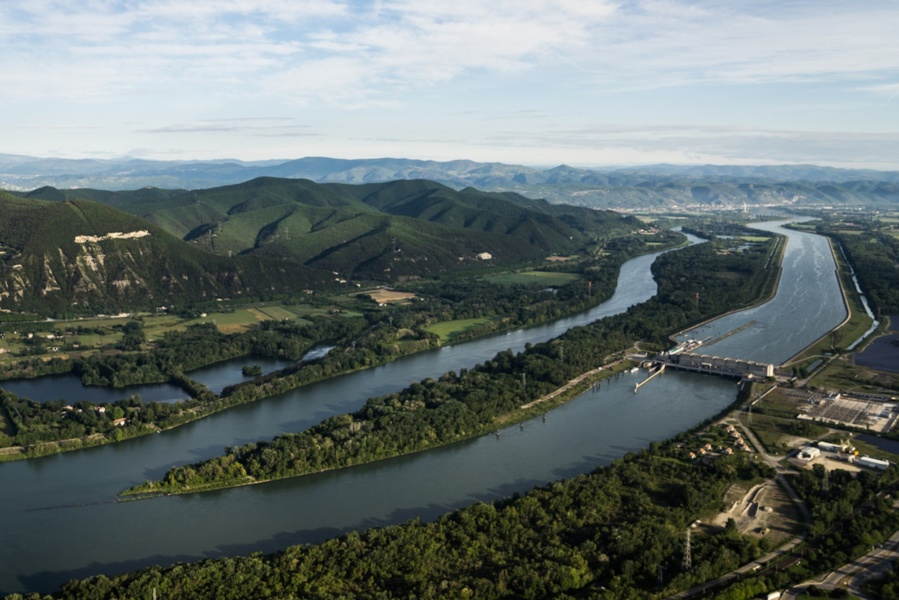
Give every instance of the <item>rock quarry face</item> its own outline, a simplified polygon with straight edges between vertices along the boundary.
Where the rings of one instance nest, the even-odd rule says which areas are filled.
[[[60,248],[53,252],[19,254],[6,257],[5,264],[0,264],[0,305],[7,309],[16,310],[21,302],[31,294],[46,299],[56,300],[74,305],[89,303],[109,294],[121,297],[134,293],[153,295],[153,287],[147,280],[146,248],[136,241],[151,235],[149,231],[117,232],[101,236],[76,236],[74,247]]]

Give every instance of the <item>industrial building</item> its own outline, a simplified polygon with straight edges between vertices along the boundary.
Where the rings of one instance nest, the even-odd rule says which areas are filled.
[[[873,458],[868,456],[862,456],[853,461],[858,465],[870,468],[881,470],[886,470],[890,465],[889,461],[878,459]]]
[[[820,449],[815,447],[810,446],[802,449],[798,456],[799,459],[805,461],[810,461],[816,458],[820,455]]]
[[[743,377],[750,376],[764,378],[774,377],[774,365],[769,363],[762,363],[732,358],[688,353],[680,353],[668,356],[669,363],[685,368],[706,372]]]

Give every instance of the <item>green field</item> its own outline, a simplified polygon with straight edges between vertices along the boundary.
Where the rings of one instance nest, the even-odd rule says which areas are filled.
[[[758,439],[765,447],[765,451],[771,454],[783,454],[783,448],[780,444],[782,437],[791,435],[790,430],[790,425],[792,421],[787,419],[765,415],[757,414],[753,414],[750,420],[747,416],[743,419]]]
[[[287,320],[302,324],[311,323],[303,317],[326,315],[345,317],[361,316],[360,312],[343,310],[336,313],[326,308],[313,307],[308,305],[288,305],[274,304],[253,306],[219,312],[207,312],[205,316],[186,319],[177,315],[160,313],[111,318],[96,318],[54,322],[50,324],[41,324],[40,331],[36,331],[35,336],[44,337],[50,332],[60,337],[55,340],[45,340],[45,348],[60,347],[60,352],[49,352],[43,356],[57,356],[65,352],[62,347],[76,343],[75,352],[115,346],[122,338],[120,327],[137,317],[143,322],[146,339],[150,341],[160,339],[166,332],[181,332],[193,325],[209,323],[213,324],[223,333],[240,333],[263,321],[270,320]],[[26,346],[21,336],[9,333],[0,342],[0,349],[7,353],[0,353],[4,362],[17,359]],[[80,328],[96,331],[62,337],[65,331]],[[27,326],[23,324],[23,331],[30,331]]]
[[[283,306],[267,306],[258,308],[259,312],[260,312],[272,319],[279,320],[295,320],[298,316]]]
[[[562,286],[573,282],[581,278],[580,275],[569,273],[538,271],[523,271],[523,272],[499,274],[485,278],[488,282],[503,285],[510,285],[519,284],[523,285],[536,284],[548,286]]]
[[[442,341],[449,341],[455,336],[474,328],[484,325],[492,321],[492,318],[486,317],[481,318],[465,319],[441,322],[433,324],[427,327],[426,330],[439,336]]]

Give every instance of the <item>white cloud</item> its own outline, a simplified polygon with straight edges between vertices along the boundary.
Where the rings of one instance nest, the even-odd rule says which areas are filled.
[[[288,117],[245,117],[243,118],[212,119],[173,124],[141,130],[140,133],[206,133],[210,132],[223,133],[241,132],[260,133],[291,133],[296,134],[310,126],[297,123],[295,119]]]
[[[863,11],[841,2],[769,4],[712,2],[689,4],[673,0],[645,0],[623,4],[607,1],[457,0],[452,3],[392,0],[373,5],[323,0],[296,3],[289,0],[149,0],[135,4],[111,0],[74,3],[58,0],[17,0],[0,4],[0,40],[8,50],[0,58],[4,72],[15,75],[10,87],[24,89],[48,65],[62,87],[120,91],[123,83],[152,80],[163,86],[204,77],[212,83],[244,81],[247,76],[288,80],[311,73],[324,79],[298,82],[279,90],[309,100],[401,94],[411,87],[432,86],[477,72],[520,74],[538,67],[561,68],[573,63],[582,70],[581,86],[605,90],[647,88],[720,81],[745,83],[807,79],[870,77],[899,70],[899,43],[895,34],[896,8],[892,3],[870,2]]]
[[[738,153],[763,157],[764,140],[801,140],[777,146],[807,157],[810,137],[797,131],[899,131],[897,116],[888,110],[899,90],[899,37],[895,33],[899,7],[891,0],[870,0],[862,6],[835,0],[756,1],[716,0],[458,0],[449,3],[430,0],[82,0],[3,0],[0,4],[0,71],[4,76],[4,96],[0,100],[0,131],[49,122],[106,128],[109,141],[127,134],[154,138],[119,142],[121,148],[148,147],[156,139],[166,150],[190,137],[185,153],[218,148],[217,142],[225,132],[236,137],[308,135],[283,123],[242,123],[226,120],[248,114],[291,115],[337,143],[355,144],[347,131],[365,131],[367,143],[385,143],[385,130],[396,131],[396,145],[436,152],[439,138],[461,151],[537,152],[548,147],[587,156],[591,148],[630,147],[639,154],[651,153],[654,145],[674,154],[704,140],[717,156],[728,159],[727,143]],[[890,140],[856,137],[861,153],[870,157],[872,148],[896,150]],[[777,100],[752,104],[748,96],[777,93]],[[668,121],[684,128],[645,125]],[[202,146],[202,134],[220,136]],[[541,129],[533,130],[534,117],[539,114]]]

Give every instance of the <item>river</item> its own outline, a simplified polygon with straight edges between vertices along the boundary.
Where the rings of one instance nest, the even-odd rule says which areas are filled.
[[[489,501],[567,476],[587,471],[657,440],[667,438],[721,411],[736,398],[733,380],[673,372],[651,381],[635,396],[632,389],[638,375],[624,375],[603,384],[599,393],[588,393],[541,418],[487,436],[432,451],[340,471],[230,490],[136,502],[114,502],[117,492],[145,479],[161,477],[171,466],[219,455],[224,447],[272,437],[280,433],[304,429],[331,415],[357,410],[369,396],[393,392],[411,382],[483,362],[503,349],[522,350],[526,344],[553,338],[569,328],[620,312],[656,293],[649,268],[656,255],[646,255],[624,264],[613,298],[577,317],[410,357],[371,370],[340,377],[250,405],[241,406],[177,429],[119,444],[34,460],[0,465],[0,532],[0,592],[52,590],[68,579],[102,573],[112,574],[145,566],[279,549],[291,544],[320,541],[351,530],[403,522],[411,518],[432,519],[449,510],[481,500]],[[828,287],[828,268],[815,270],[816,256],[830,255],[824,239],[814,236],[818,250],[804,250],[797,266],[801,271],[816,273],[805,286],[821,281],[817,303],[843,303]],[[807,309],[790,323],[790,330],[807,330],[809,336],[825,325]],[[790,242],[786,252],[785,264],[801,245]],[[793,287],[783,278],[777,297]]]

